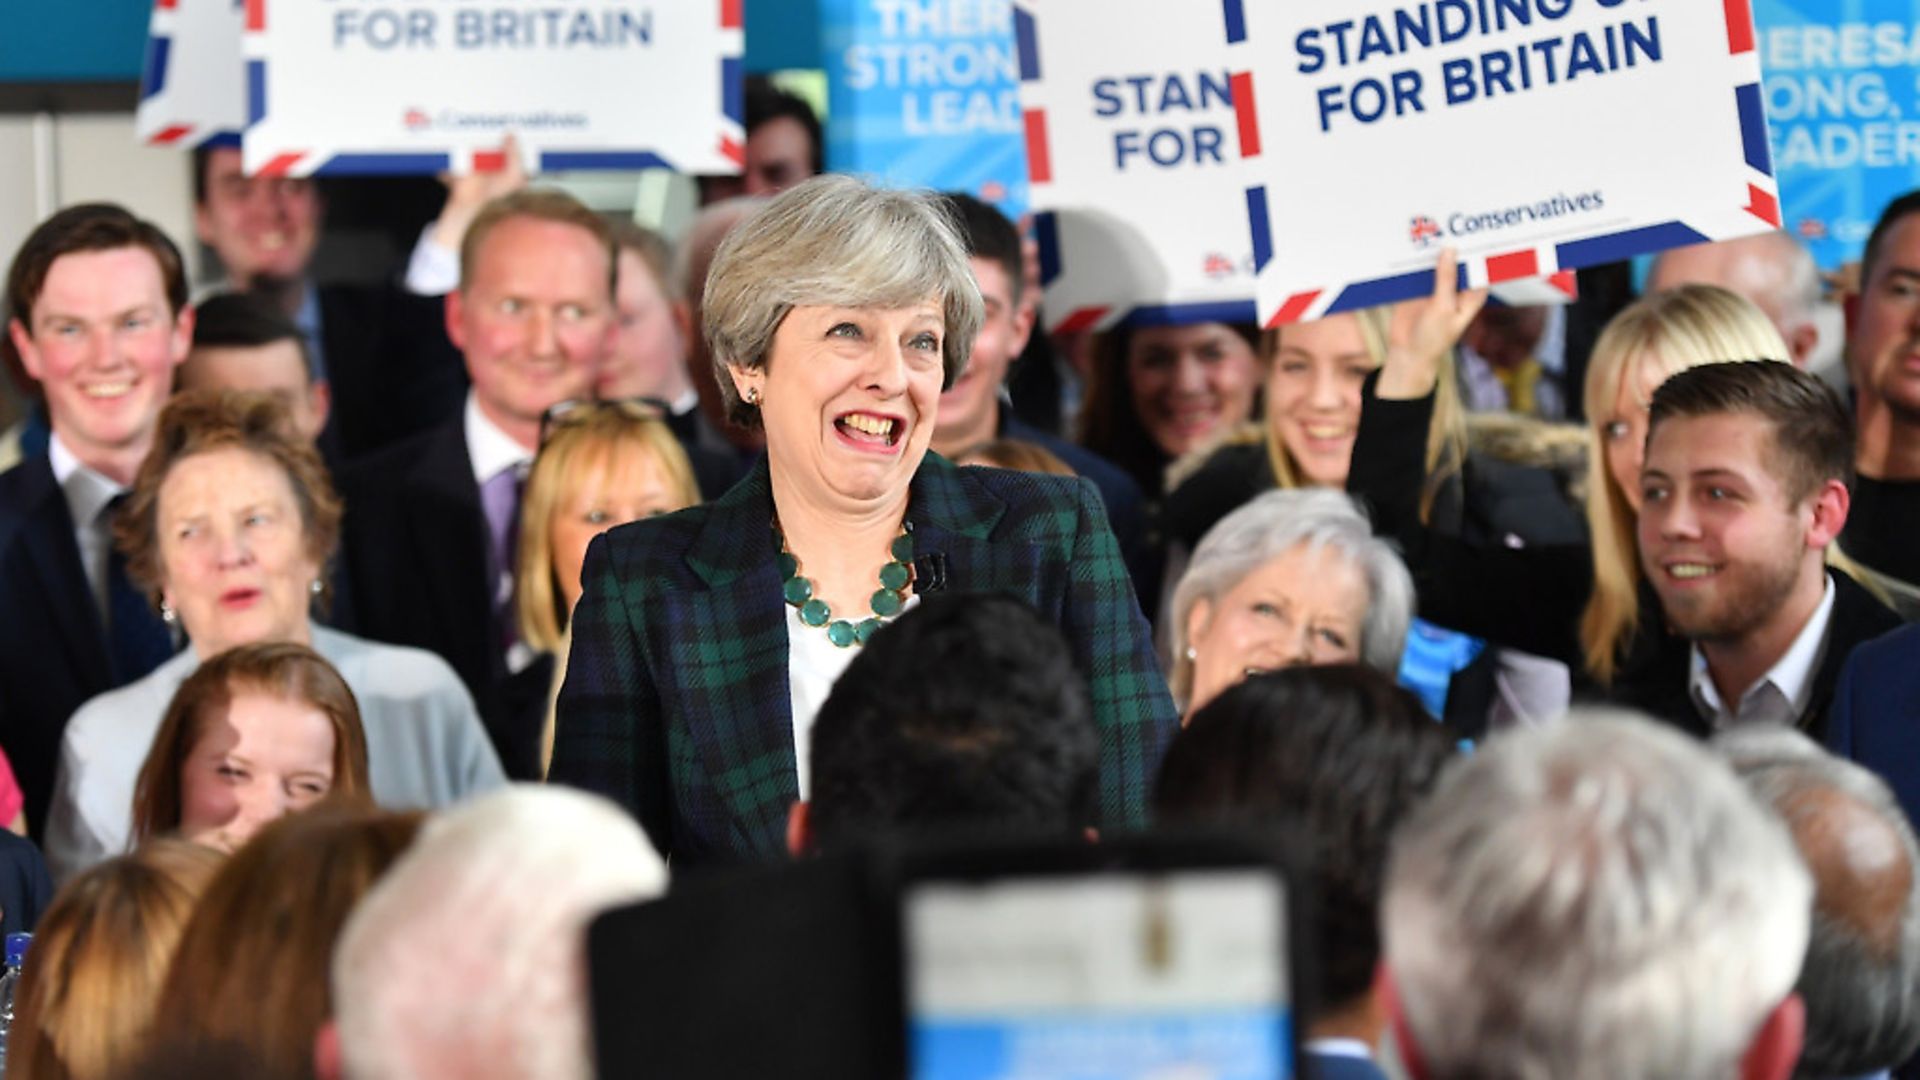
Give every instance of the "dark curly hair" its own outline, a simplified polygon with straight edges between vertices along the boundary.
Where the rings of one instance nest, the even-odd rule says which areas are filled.
[[[964,829],[998,834],[1065,835],[1092,824],[1099,747],[1087,686],[1059,632],[1020,601],[1004,596],[932,594],[873,638],[836,683],[812,730],[810,824],[815,848],[828,851],[882,833]]]
[[[1432,787],[1452,752],[1450,740],[1414,697],[1380,672],[1357,664],[1291,668],[1252,677],[1227,690],[1198,712],[1172,742],[1161,766],[1153,799],[1158,824],[1254,827],[1283,823],[1298,830],[1313,858],[1320,894],[1315,908],[1318,990],[1313,999],[1331,1009],[1348,1004],[1368,991],[1381,954],[1378,913],[1391,834],[1408,812]]]

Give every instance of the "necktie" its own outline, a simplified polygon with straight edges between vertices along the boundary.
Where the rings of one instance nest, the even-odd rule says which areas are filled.
[[[107,605],[109,642],[115,685],[121,685],[144,676],[173,655],[174,641],[170,630],[154,611],[147,597],[128,577],[125,558],[116,546],[110,546],[107,573]],[[100,516],[100,525],[111,541],[113,521],[126,497],[120,494],[112,499]]]
[[[503,649],[510,648],[517,638],[511,611],[512,578],[516,568],[521,498],[525,482],[520,465],[513,465],[489,478],[482,488],[483,507],[489,526],[490,554],[494,572],[491,608],[500,632]]]

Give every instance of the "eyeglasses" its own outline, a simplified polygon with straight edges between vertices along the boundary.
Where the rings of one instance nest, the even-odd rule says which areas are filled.
[[[664,420],[671,414],[671,408],[665,401],[650,397],[633,397],[618,399],[570,399],[553,404],[542,413],[539,432],[539,443],[543,448],[554,433],[561,429],[583,423],[607,411],[615,411],[628,418]]]

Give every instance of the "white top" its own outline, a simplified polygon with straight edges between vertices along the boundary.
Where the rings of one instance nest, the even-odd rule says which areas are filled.
[[[835,646],[829,638],[825,627],[811,627],[800,621],[798,607],[785,603],[787,612],[788,664],[794,751],[799,797],[802,801],[810,798],[810,736],[813,725],[834,684],[861,649],[859,644],[846,647]],[[901,614],[917,605],[920,596],[913,594],[906,599]],[[862,618],[871,616],[870,610]]]
[[[436,808],[505,785],[505,775],[465,688],[448,664],[430,651],[375,643],[317,625],[312,627],[312,647],[335,666],[357,699],[366,736],[372,796],[389,809]],[[59,769],[47,825],[45,855],[53,876],[59,882],[104,859],[128,850],[136,780],[177,687],[200,665],[196,653],[188,648],[140,680],[92,698],[75,713],[64,732]]]
[[[1757,682],[1743,693],[1737,707],[1729,713],[1711,677],[1705,657],[1696,644],[1691,650],[1689,690],[1694,703],[1716,731],[1747,724],[1773,724],[1794,727],[1811,701],[1813,676],[1825,651],[1835,592],[1830,576],[1825,582],[1823,598],[1784,654]]]
[[[81,462],[55,433],[49,439],[49,464],[56,483],[61,488],[69,510],[81,563],[103,624],[107,622],[108,564],[112,541],[109,530],[102,527],[100,516],[112,499],[126,492],[126,488]]]
[[[482,486],[499,473],[509,468],[524,467],[532,461],[534,452],[523,446],[492,421],[478,405],[476,392],[469,391],[464,409],[464,432],[468,455],[476,484]]]

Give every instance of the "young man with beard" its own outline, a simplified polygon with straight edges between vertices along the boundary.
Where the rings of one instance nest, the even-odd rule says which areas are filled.
[[[1660,599],[1668,626],[1692,643],[1685,694],[1708,730],[1755,723],[1796,726],[1821,739],[1839,671],[1854,646],[1900,625],[1897,616],[1849,577],[1826,567],[1827,550],[1846,525],[1853,477],[1853,428],[1843,403],[1819,379],[1780,361],[1709,364],[1674,375],[1653,394],[1637,535],[1643,569]]]

